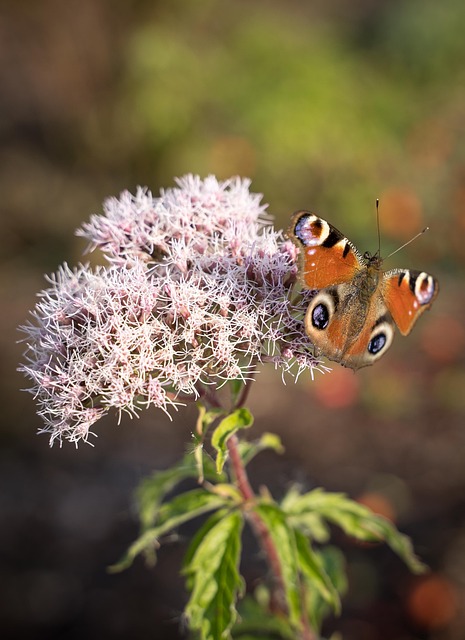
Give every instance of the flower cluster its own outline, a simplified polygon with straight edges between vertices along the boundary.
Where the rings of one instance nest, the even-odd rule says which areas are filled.
[[[293,369],[296,373],[321,366],[313,357],[312,347],[304,333],[302,321],[302,302],[292,303],[291,294],[296,272],[296,248],[269,224],[260,195],[249,193],[249,181],[236,178],[221,183],[211,176],[204,180],[190,175],[176,181],[178,187],[161,192],[158,199],[142,188],[134,196],[126,192],[105,202],[103,215],[95,215],[77,232],[89,240],[91,249],[100,248],[107,256],[110,265],[92,270],[88,265],[71,269],[65,264],[49,281],[50,287],[42,292],[33,314],[33,321],[23,328],[27,335],[26,363],[20,368],[32,381],[45,431],[51,433],[51,441],[68,439],[72,441],[87,440],[92,425],[111,408],[133,414],[150,404],[167,412],[181,402],[202,396],[211,385],[218,387],[230,379],[252,379],[259,363],[270,362],[286,371]]]

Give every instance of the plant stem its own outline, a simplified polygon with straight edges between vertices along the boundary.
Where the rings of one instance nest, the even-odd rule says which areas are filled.
[[[264,552],[274,577],[274,589],[272,593],[271,607],[273,611],[286,614],[288,613],[284,595],[285,591],[281,565],[275,544],[266,525],[260,517],[254,510],[246,511],[249,521]],[[239,452],[237,435],[233,435],[228,441],[228,448],[231,464],[238,488],[246,503],[254,503],[256,496],[250,484],[247,473]],[[302,625],[301,640],[317,640],[317,636],[310,627],[307,616],[302,614]],[[245,403],[251,384],[246,384],[235,407],[240,407]]]
[[[274,577],[273,608],[283,613],[287,613],[287,608],[284,597],[284,585],[281,565],[275,545],[267,527],[258,514],[252,510],[246,512],[251,525],[264,552]],[[251,486],[244,466],[238,450],[238,438],[234,435],[228,441],[228,447],[231,465],[233,469],[239,491],[240,491],[246,503],[255,502],[256,496]]]
[[[231,463],[237,483],[239,491],[240,491],[245,501],[252,501],[255,499],[255,495],[249,481],[246,470],[241,459],[238,448],[238,439],[236,435],[233,435],[228,441],[228,447]]]
[[[235,408],[239,408],[243,407],[246,401],[254,380],[247,380],[244,385],[242,389],[241,393],[236,403]]]
[[[285,588],[281,564],[274,541],[267,526],[260,516],[252,509],[247,509],[247,504],[253,504],[256,500],[256,495],[252,488],[238,448],[239,441],[237,436],[233,435],[228,440],[227,444],[230,458],[230,462],[237,485],[246,506],[245,513],[265,555],[273,576],[273,590],[271,596],[270,608],[274,613],[288,614],[288,608],[285,599]],[[302,629],[299,640],[317,640],[317,636],[310,627],[307,616],[302,615]],[[234,408],[236,409],[244,406],[251,388],[253,380],[249,380],[245,384]],[[199,391],[211,406],[221,406],[215,393],[202,386]]]
[[[200,397],[204,399],[211,407],[221,408],[221,403],[217,397],[216,390],[212,389],[205,385],[198,385],[197,388]]]

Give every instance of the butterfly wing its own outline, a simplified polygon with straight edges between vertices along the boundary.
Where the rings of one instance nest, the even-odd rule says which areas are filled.
[[[327,288],[317,293],[310,303],[305,318],[306,333],[320,352],[330,359],[355,370],[372,364],[387,351],[392,342],[395,329],[393,321],[384,301],[380,285],[370,298],[368,304],[359,296],[357,286],[350,282]]]
[[[393,320],[385,304],[380,291],[378,290],[373,297],[370,303],[363,327],[353,342],[347,345],[341,364],[354,370],[371,365],[385,353],[390,347],[394,338],[395,328]]]
[[[383,277],[383,297],[386,305],[395,323],[403,335],[409,334],[418,317],[426,310],[430,308],[439,291],[439,283],[433,276],[423,272],[404,269],[397,269],[385,273]]]
[[[365,262],[352,243],[339,231],[328,222],[308,211],[299,211],[293,215],[288,235],[300,250],[300,257],[301,265],[300,272],[303,286],[310,289],[322,289],[333,285],[351,281],[358,270],[364,267]]]

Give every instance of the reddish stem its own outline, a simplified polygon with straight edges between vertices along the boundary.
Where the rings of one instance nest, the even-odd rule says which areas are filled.
[[[274,576],[275,588],[272,595],[271,606],[273,611],[288,614],[284,596],[285,591],[281,564],[275,545],[268,528],[256,511],[250,510],[247,515],[256,536],[267,558],[268,563]],[[245,502],[254,503],[256,496],[250,484],[247,473],[238,449],[238,439],[235,434],[228,441],[228,449],[231,463],[238,488]],[[307,616],[302,614],[302,625],[301,640],[317,640],[317,636],[310,627]],[[240,407],[244,404],[251,386],[246,384],[236,406]],[[304,594],[302,589],[302,602],[304,602]]]
[[[235,408],[238,408],[243,407],[248,397],[252,384],[253,380],[247,380],[244,385],[240,395],[236,403]]]
[[[287,613],[287,609],[284,599],[284,585],[281,565],[276,548],[267,526],[255,511],[249,510],[247,515],[253,529],[267,558],[270,567],[274,575],[275,583],[275,590],[273,602],[275,608],[284,613]],[[255,494],[250,484],[246,471],[239,453],[237,436],[233,435],[228,441],[228,447],[231,463],[237,483],[238,488],[242,495],[245,502],[254,502],[256,498]]]
[[[271,600],[271,609],[276,613],[289,614],[285,600],[285,588],[281,564],[277,550],[268,528],[263,520],[254,510],[246,510],[247,517],[264,552],[274,577],[274,588]],[[231,465],[238,487],[245,503],[255,503],[256,496],[250,484],[246,470],[240,455],[238,445],[239,441],[236,435],[232,435],[227,442]],[[317,636],[310,627],[307,616],[302,615],[302,624],[301,640],[317,640]],[[235,408],[242,407],[245,403],[251,387],[251,380],[245,384]],[[204,389],[204,395],[214,406],[218,406],[216,396],[208,397]],[[302,593],[302,601],[304,600]]]
[[[252,501],[255,499],[255,495],[251,486],[238,449],[238,439],[236,435],[232,435],[227,442],[231,462],[238,487],[245,501]]]

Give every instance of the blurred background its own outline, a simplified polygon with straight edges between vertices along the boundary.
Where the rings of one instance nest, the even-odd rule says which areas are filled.
[[[463,640],[465,636],[465,296],[463,284],[465,265],[465,3],[461,0],[348,0],[322,1],[201,0],[197,1],[3,0],[0,9],[0,257],[1,317],[0,584],[0,626],[3,638],[95,639],[151,638],[174,640],[186,637],[181,612],[186,596],[178,571],[189,530],[181,530],[180,539],[162,548],[156,569],[147,569],[140,560],[124,574],[108,575],[106,567],[117,560],[137,533],[131,494],[144,475],[175,463],[187,447],[196,415],[190,408],[180,411],[173,424],[155,410],[117,425],[114,416],[97,424],[95,446],[48,448],[48,437],[35,435],[40,425],[32,397],[18,391],[28,383],[15,371],[23,350],[16,327],[25,321],[47,274],[65,260],[72,265],[81,260],[85,244],[73,231],[97,211],[105,197],[146,184],[155,194],[185,173],[250,176],[253,190],[263,193],[278,227],[286,227],[291,211],[306,207],[329,219],[363,250],[376,250],[375,198],[379,197],[384,256],[428,224],[431,230],[388,262],[386,266],[425,269],[440,278],[441,295],[407,340],[397,337],[389,354],[373,367],[354,374],[335,365],[332,373],[282,384],[280,372],[263,369],[249,399],[257,434],[264,430],[280,433],[287,451],[283,457],[263,454],[249,467],[253,485],[267,484],[278,498],[294,482],[348,493],[389,517],[413,539],[417,551],[433,570],[428,577],[416,578],[384,547],[362,548],[335,531],[335,541],[347,553],[349,584],[342,617],[327,622],[325,634],[338,630],[345,640]],[[253,548],[244,567],[251,586],[262,570]]]

